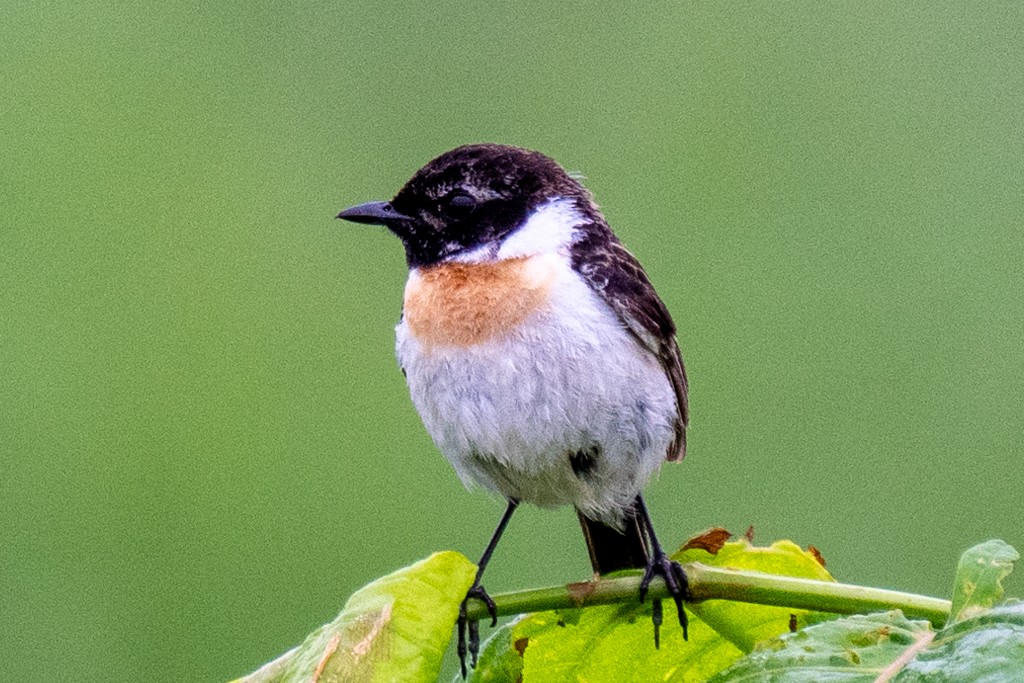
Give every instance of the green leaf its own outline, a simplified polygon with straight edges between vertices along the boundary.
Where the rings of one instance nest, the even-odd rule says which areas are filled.
[[[521,680],[523,660],[522,653],[518,648],[525,647],[527,641],[517,641],[513,634],[514,629],[519,622],[523,621],[526,617],[519,617],[500,626],[485,643],[480,653],[478,664],[470,673],[469,683],[515,683]],[[462,683],[461,674],[456,674],[453,683]],[[506,646],[507,642],[511,647]]]
[[[832,620],[763,643],[754,652],[712,678],[711,683],[770,681],[774,683],[808,683],[822,681],[838,683],[903,683],[1018,682],[1024,679],[1024,604],[1014,600],[993,608],[1003,593],[1002,582],[1020,555],[1003,541],[988,541],[965,552],[961,559],[957,575],[953,616],[941,630],[935,633],[928,622],[907,620],[899,610]]]
[[[507,682],[659,680],[664,681],[868,681],[904,683],[1019,680],[1024,669],[1024,606],[1016,602],[992,608],[1003,592],[1002,583],[1019,555],[1002,541],[991,541],[965,552],[957,575],[956,614],[937,634],[927,621],[910,621],[899,610],[835,619],[806,608],[847,612],[897,604],[937,625],[947,620],[949,601],[835,583],[818,557],[785,540],[761,549],[742,540],[724,544],[727,531],[715,530],[696,539],[674,557],[687,565],[693,579],[689,642],[683,642],[671,601],[666,600],[661,649],[653,648],[650,600],[645,606],[633,601],[638,580],[635,575],[496,596],[499,609],[524,610],[571,604],[575,607],[535,613],[504,625],[486,643],[472,681]],[[442,553],[382,579],[354,594],[339,617],[310,636],[305,643],[246,678],[241,683],[351,681],[430,681],[436,678],[459,605],[475,574],[475,567],[460,554]],[[656,581],[650,595],[664,595],[665,587]]]
[[[908,621],[899,610],[869,615],[858,615],[821,623],[765,643],[753,653],[711,679],[708,683],[725,683],[770,681],[774,683],[867,683],[878,680],[887,681],[891,678],[880,678],[880,673],[912,648],[925,645],[935,636],[928,621]]]
[[[794,614],[801,624],[814,616],[806,611],[717,600],[692,605],[688,641],[683,642],[673,603],[665,600],[660,650],[654,648],[650,603],[605,605],[576,610],[560,610],[535,613],[503,627],[485,644],[478,668],[471,674],[471,682],[543,683],[571,680],[593,682],[634,680],[703,682],[741,657],[756,641],[788,631]],[[832,580],[815,556],[786,541],[764,548],[756,548],[742,540],[722,545],[716,554],[706,550],[687,550],[675,555],[681,561],[775,573],[792,577]]]
[[[569,680],[590,682],[635,680],[702,681],[743,654],[738,649],[707,626],[693,618],[690,623],[688,642],[684,642],[672,605],[666,605],[666,620],[662,627],[661,649],[654,649],[649,605],[638,605],[607,605],[578,610],[550,611],[531,615],[498,632],[488,642],[478,668],[471,677],[472,683],[487,682],[559,683]]]
[[[939,632],[930,646],[907,664],[906,670],[893,680],[899,683],[951,683],[964,681],[996,683],[1000,681],[1017,682],[1024,680],[1024,604],[1017,601],[1009,601],[990,610],[951,624]]]
[[[711,679],[709,683],[746,683],[766,681],[773,683],[913,683],[1020,682],[1024,677],[1024,604],[1014,601],[948,626],[935,633],[927,621],[909,621],[899,611],[853,616],[818,624],[763,644],[753,653]]]
[[[952,622],[962,621],[991,608],[1003,597],[1003,580],[1013,571],[1013,563],[1020,559],[1020,555],[1013,547],[1001,540],[991,540],[973,547],[962,554],[955,579],[951,617]]]
[[[758,641],[787,632],[793,624],[798,628],[833,616],[798,609],[751,604],[730,600],[708,600],[689,605],[691,611],[744,652],[750,652]],[[726,543],[715,553],[697,548],[682,550],[673,557],[682,563],[695,562],[717,567],[755,571],[777,575],[826,581],[834,581],[818,557],[787,540],[778,541],[767,547],[756,547],[743,539]]]
[[[475,577],[476,567],[459,553],[442,552],[371,583],[352,595],[337,618],[314,632],[299,646],[236,683],[333,683],[337,681],[435,681],[439,672],[441,660],[451,636],[459,605]]]

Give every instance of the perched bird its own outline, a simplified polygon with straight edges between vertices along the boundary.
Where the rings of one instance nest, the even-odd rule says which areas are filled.
[[[626,568],[644,568],[640,601],[657,575],[666,582],[685,634],[686,577],[680,565],[670,560],[659,545],[641,491],[664,460],[681,460],[686,449],[687,380],[671,316],[636,259],[614,235],[588,191],[554,161],[541,153],[497,144],[473,144],[452,149],[421,168],[390,201],[373,201],[343,210],[338,219],[385,226],[403,242],[409,271],[395,349],[415,406],[429,434],[466,485],[478,485],[503,496],[509,504],[480,561],[476,580],[460,607],[458,649],[465,677],[467,651],[475,666],[479,643],[478,623],[465,617],[468,599],[484,600],[496,624],[494,604],[479,581],[516,506],[523,501],[543,507],[574,505],[584,531],[595,572],[599,574]],[[653,614],[656,646],[663,612],[656,599]]]

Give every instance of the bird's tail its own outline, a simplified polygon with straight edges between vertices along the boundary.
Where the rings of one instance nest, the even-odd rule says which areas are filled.
[[[577,513],[587,545],[594,572],[601,575],[620,570],[646,567],[649,555],[649,545],[639,512],[634,505],[626,514],[624,527],[621,531],[598,521],[586,517],[581,513]]]

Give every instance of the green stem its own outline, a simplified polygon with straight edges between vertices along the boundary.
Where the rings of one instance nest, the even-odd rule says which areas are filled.
[[[707,566],[700,563],[685,564],[692,602],[719,599],[843,614],[851,614],[900,608],[908,617],[924,618],[939,628],[949,617],[951,601],[897,591]],[[547,588],[493,595],[498,615],[505,615],[637,601],[640,576],[623,576],[614,578]],[[468,616],[472,619],[487,619],[486,609],[482,603],[475,601],[469,605]],[[650,588],[649,599],[669,597],[663,580],[656,580]]]

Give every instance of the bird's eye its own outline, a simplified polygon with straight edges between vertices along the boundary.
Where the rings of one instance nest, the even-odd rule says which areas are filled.
[[[476,206],[476,199],[469,195],[462,192],[456,192],[447,196],[444,203],[445,211],[449,217],[458,219],[465,217],[472,213]]]

